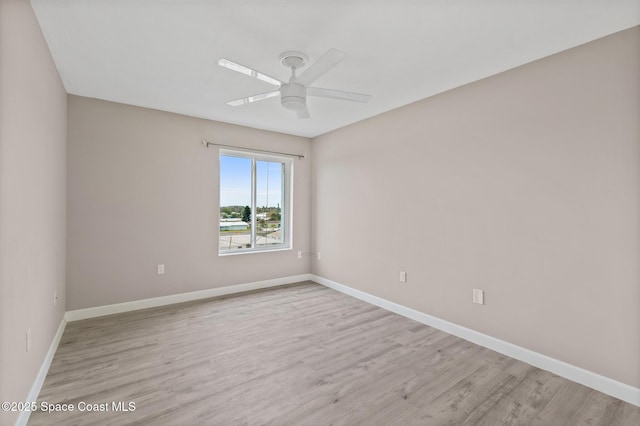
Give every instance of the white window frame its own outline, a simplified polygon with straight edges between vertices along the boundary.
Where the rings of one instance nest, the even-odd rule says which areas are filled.
[[[260,153],[248,150],[242,150],[220,149],[218,158],[219,164],[219,196],[221,190],[221,171],[220,162],[222,156],[231,156],[252,159],[251,174],[251,241],[252,247],[248,248],[225,250],[220,248],[219,244],[221,234],[218,226],[218,256],[224,256],[277,251],[288,250],[292,250],[293,208],[293,158],[290,157]],[[257,178],[256,167],[256,161],[282,162],[284,166],[283,189],[282,187],[284,205],[281,210],[284,237],[282,244],[266,246],[255,246],[256,237],[257,209],[257,189],[256,180]],[[218,198],[218,224],[221,220],[220,213],[220,195]]]

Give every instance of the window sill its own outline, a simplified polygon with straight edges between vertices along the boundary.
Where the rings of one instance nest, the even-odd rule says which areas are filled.
[[[273,252],[290,251],[293,249],[290,247],[279,247],[275,248],[256,249],[242,250],[239,249],[234,251],[224,252],[218,252],[218,256],[221,257],[249,254],[268,253]]]

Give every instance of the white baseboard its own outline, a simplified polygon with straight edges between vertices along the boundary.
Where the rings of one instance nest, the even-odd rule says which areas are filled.
[[[130,311],[243,292],[310,280],[390,311],[446,332],[469,341],[571,380],[640,407],[640,389],[631,386],[516,345],[492,337],[467,328],[344,285],[313,274],[298,275],[173,295],[78,310],[68,311],[63,318],[27,397],[27,402],[36,402],[65,328],[67,321],[71,321]],[[18,426],[26,425],[31,412],[21,412],[16,422]]]
[[[438,329],[466,340],[537,367],[604,393],[634,405],[640,407],[640,389],[550,357],[467,328],[384,299],[313,274],[310,279],[317,283],[336,290],[382,308]]]
[[[68,311],[65,314],[66,321],[74,321],[119,313],[155,307],[220,296],[277,286],[295,283],[303,281],[311,280],[311,274],[298,275],[266,280],[209,289],[160,297],[139,300],[115,304]]]
[[[27,397],[26,402],[31,403],[36,402],[39,394],[48,372],[50,366],[62,336],[66,325],[66,321],[63,317],[49,348],[49,349],[44,359],[34,382]],[[17,426],[22,426],[27,425],[30,415],[30,411],[21,411],[19,416],[15,424]]]

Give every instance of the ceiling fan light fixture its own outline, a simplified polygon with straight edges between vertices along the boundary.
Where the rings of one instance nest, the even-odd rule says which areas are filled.
[[[281,97],[281,104],[283,108],[294,111],[304,110],[306,106],[305,99],[293,96],[288,97]]]
[[[290,83],[282,86],[280,90],[281,96],[281,103],[282,107],[289,110],[298,111],[306,108],[306,89],[303,85],[295,83]]]

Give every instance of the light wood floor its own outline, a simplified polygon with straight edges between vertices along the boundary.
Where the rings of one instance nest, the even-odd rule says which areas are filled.
[[[29,425],[330,425],[606,425],[640,425],[639,408],[544,371],[337,292],[312,283],[303,284],[212,300],[200,301],[68,323],[37,403],[88,403],[135,402],[135,412],[102,412],[32,413]]]

